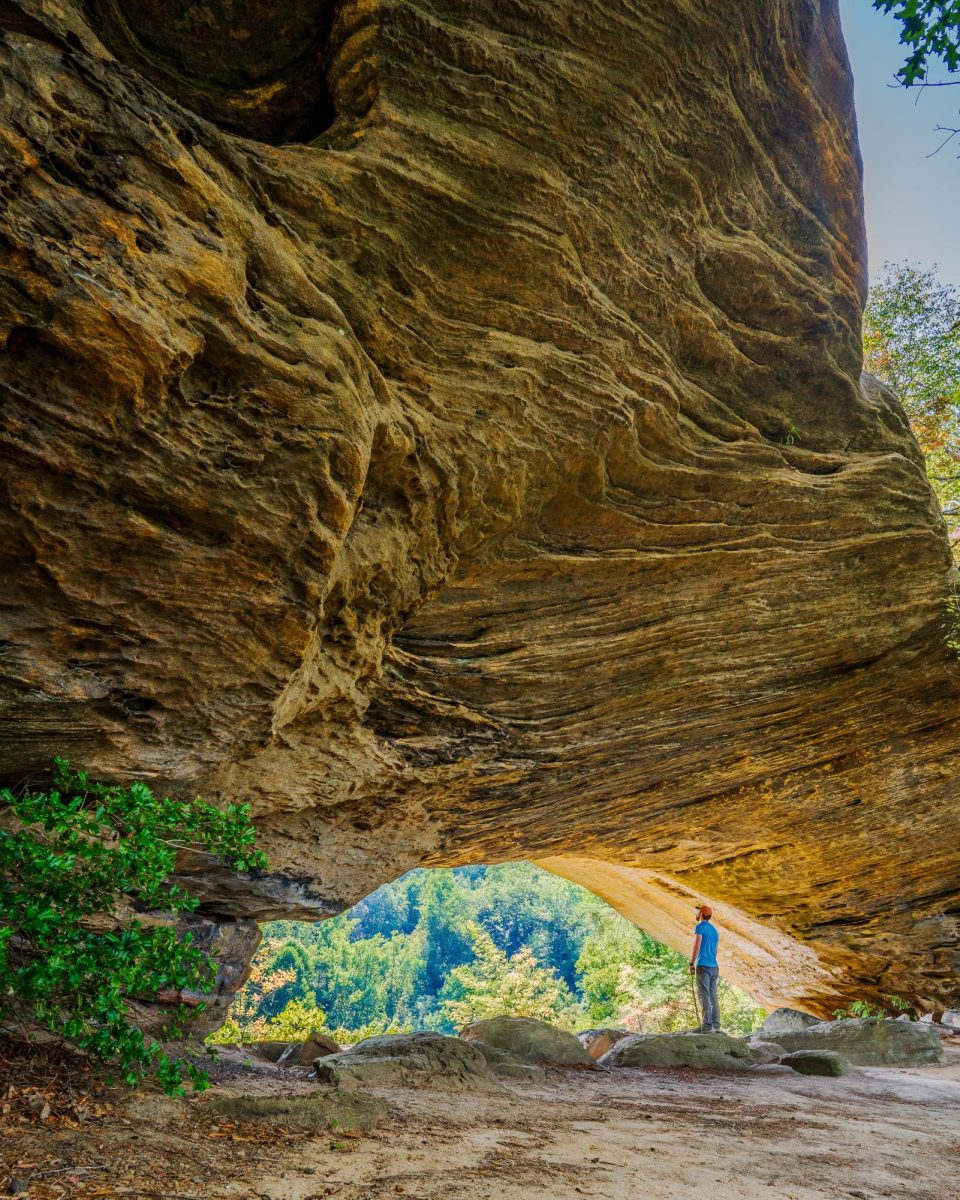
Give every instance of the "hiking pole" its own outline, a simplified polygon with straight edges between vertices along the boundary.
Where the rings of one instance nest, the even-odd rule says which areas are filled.
[[[700,1014],[695,977],[695,973],[690,973],[690,979],[691,989],[698,1028],[702,1029],[702,1020]]]

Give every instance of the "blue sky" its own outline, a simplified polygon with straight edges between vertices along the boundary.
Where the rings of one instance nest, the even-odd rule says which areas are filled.
[[[899,41],[899,22],[873,9],[869,0],[840,0],[843,24],[854,73],[859,133],[865,173],[865,197],[871,277],[878,273],[884,260],[912,259],[928,266],[939,261],[941,278],[960,285],[960,138],[929,159],[944,135],[934,133],[935,125],[960,126],[960,86],[925,90],[888,87],[905,56]]]

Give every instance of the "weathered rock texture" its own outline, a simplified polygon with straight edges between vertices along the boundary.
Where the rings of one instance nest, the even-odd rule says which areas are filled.
[[[822,1023],[799,1031],[785,1032],[777,1036],[777,1042],[789,1051],[813,1050],[835,1051],[856,1065],[892,1066],[921,1065],[939,1063],[944,1059],[940,1036],[925,1023],[853,1018]]]
[[[168,789],[252,801],[273,867],[320,912],[337,910],[412,865],[532,858],[592,888],[673,945],[688,939],[693,898],[708,898],[724,931],[725,971],[764,1000],[825,1013],[841,998],[895,993],[920,1003],[958,1004],[957,660],[943,640],[950,561],[944,530],[899,404],[876,384],[858,385],[864,264],[859,171],[848,70],[834,0],[644,0],[640,3],[432,0],[89,0],[0,0],[3,527],[0,774],[11,780],[42,772],[57,751],[108,777],[147,776]]]
[[[761,1038],[753,1037],[748,1040],[755,1062],[759,1065],[766,1065],[780,1062],[787,1052],[784,1047],[775,1042]]]
[[[481,1020],[465,1027],[458,1035],[467,1042],[478,1043],[504,1051],[522,1060],[545,1066],[593,1068],[595,1061],[575,1035],[534,1018],[505,1016]]]
[[[722,1070],[743,1070],[769,1062],[772,1056],[764,1051],[754,1050],[747,1041],[719,1032],[709,1033],[635,1034],[616,1043],[599,1061],[602,1066],[611,1068],[673,1067],[678,1066]]]
[[[546,1080],[546,1072],[543,1067],[525,1060],[506,1050],[478,1040],[471,1040],[471,1046],[479,1052],[495,1075],[502,1079],[522,1079],[530,1081]]]
[[[580,1043],[592,1058],[597,1059],[601,1057],[619,1041],[631,1035],[630,1031],[613,1028],[603,1028],[578,1032],[576,1036]]]
[[[769,1014],[754,1035],[755,1039],[776,1039],[779,1034],[801,1031],[817,1024],[817,1019],[809,1014],[785,1008],[780,1008]]]
[[[388,1035],[367,1039],[340,1053],[317,1058],[313,1065],[319,1084],[349,1089],[393,1085],[458,1090],[496,1091],[501,1087],[483,1054],[475,1047],[459,1039],[430,1032],[418,1032],[406,1035]]]
[[[786,1055],[781,1059],[782,1064],[802,1075],[815,1076],[839,1077],[850,1073],[851,1068],[849,1062],[834,1051],[811,1051],[797,1051]]]

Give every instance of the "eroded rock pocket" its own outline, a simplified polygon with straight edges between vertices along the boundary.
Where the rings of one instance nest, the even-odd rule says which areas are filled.
[[[328,79],[328,43],[338,0],[220,0],[216,3],[180,0],[91,0],[89,11],[95,30],[116,57],[183,105],[230,132],[272,143],[311,140],[329,127],[335,116]]]

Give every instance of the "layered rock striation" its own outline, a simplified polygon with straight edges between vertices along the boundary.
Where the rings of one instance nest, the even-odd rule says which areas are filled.
[[[591,887],[669,942],[687,939],[693,898],[709,898],[727,932],[727,972],[764,1000],[826,1013],[840,997],[899,995],[921,1004],[959,1004],[960,836],[956,799],[958,663],[944,636],[952,565],[942,522],[897,399],[859,374],[864,248],[851,84],[834,0],[666,0],[660,3],[235,0],[0,0],[2,601],[0,775],[10,781],[41,774],[58,752],[107,777],[147,776],[159,787],[251,802],[276,875],[245,901],[214,885],[205,912],[276,915],[279,895],[315,914],[337,911],[410,866],[530,858]]]

